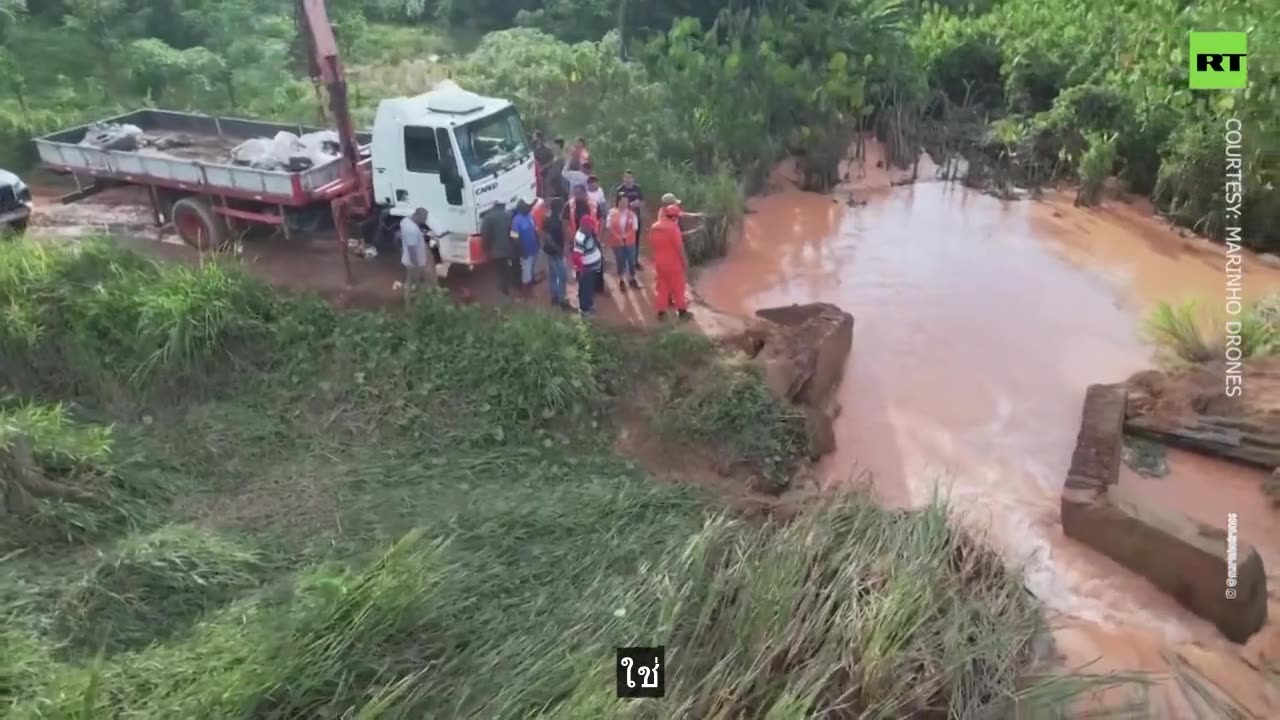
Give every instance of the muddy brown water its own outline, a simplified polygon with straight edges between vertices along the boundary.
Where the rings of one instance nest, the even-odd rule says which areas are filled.
[[[1222,249],[1172,230],[1140,203],[1111,202],[1098,211],[1073,208],[1070,194],[1051,194],[1039,201],[1003,202],[953,184],[929,182],[906,187],[856,191],[865,206],[852,207],[844,198],[786,191],[753,200],[741,240],[729,257],[701,274],[697,289],[712,307],[742,316],[769,305],[816,301],[834,302],[855,315],[854,347],[839,395],[838,450],[819,469],[826,487],[865,481],[888,504],[916,507],[938,492],[948,496],[960,517],[989,537],[1011,562],[1025,566],[1028,588],[1047,606],[1063,665],[1088,672],[1143,671],[1162,681],[1149,694],[1153,716],[1191,717],[1197,704],[1185,684],[1168,681],[1175,665],[1187,664],[1222,689],[1245,716],[1280,717],[1280,692],[1258,670],[1272,658],[1280,663],[1280,639],[1274,619],[1243,648],[1226,641],[1214,629],[1134,574],[1062,535],[1058,499],[1074,445],[1084,390],[1091,383],[1117,381],[1152,365],[1152,348],[1142,340],[1142,320],[1157,301],[1195,295],[1211,301],[1224,293]],[[1268,568],[1273,598],[1280,592],[1280,514],[1263,501],[1259,472],[1175,452],[1169,477],[1148,480],[1131,474],[1124,479],[1157,501],[1222,526],[1228,512],[1238,512],[1242,542],[1256,543]],[[1248,295],[1280,288],[1280,272],[1251,259],[1244,270]],[[1094,700],[1114,704],[1119,690]]]

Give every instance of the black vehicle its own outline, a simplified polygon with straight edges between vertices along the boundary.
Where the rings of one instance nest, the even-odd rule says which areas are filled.
[[[16,175],[0,168],[0,235],[8,232],[19,234],[23,233],[26,229],[31,212],[32,202],[31,192],[24,182]]]

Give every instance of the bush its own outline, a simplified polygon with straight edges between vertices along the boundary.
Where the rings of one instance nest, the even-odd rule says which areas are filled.
[[[1221,237],[1225,229],[1225,217],[1218,189],[1202,182],[1203,178],[1214,176],[1223,167],[1224,151],[1219,133],[1203,122],[1179,126],[1168,139],[1162,153],[1162,160],[1153,194],[1155,201],[1175,221],[1212,237]]]
[[[203,373],[236,360],[236,352],[268,339],[268,328],[281,307],[263,284],[218,263],[206,263],[197,268],[160,266],[99,239],[63,249],[27,242],[0,244],[0,303],[5,321],[0,327],[0,359],[14,372],[5,382],[28,389],[55,388],[53,395],[110,397],[121,384],[136,387],[166,384],[170,390],[179,379],[195,384]]]
[[[386,408],[431,404],[432,398],[448,395],[461,411],[491,423],[490,429],[528,427],[598,409],[604,401],[601,382],[608,369],[603,360],[607,351],[601,331],[591,325],[541,313],[505,313],[481,306],[458,306],[444,296],[419,298],[404,318],[377,313],[343,314],[332,338],[338,393]],[[312,374],[318,369],[297,369],[294,376]],[[335,367],[321,366],[318,371],[329,375]]]
[[[1208,341],[1204,337],[1198,312],[1198,304],[1193,300],[1188,300],[1180,304],[1173,304],[1163,301],[1159,303],[1147,322],[1147,329],[1157,344],[1170,350],[1176,357],[1189,362],[1203,362],[1213,358],[1213,353]]]
[[[955,38],[930,54],[927,60],[926,68],[930,85],[943,93],[949,101],[959,106],[976,105],[992,108],[1004,107],[1004,83],[1001,73],[1001,53],[993,37],[984,37]]]
[[[1213,339],[1209,338],[1196,301],[1188,300],[1180,304],[1161,302],[1147,321],[1148,331],[1156,343],[1167,350],[1178,360],[1194,363],[1205,362],[1223,357],[1226,344],[1226,327],[1215,327]],[[1230,328],[1239,339],[1243,357],[1265,356],[1280,352],[1280,314],[1276,309],[1280,304],[1275,293],[1247,306],[1239,318],[1234,319],[1240,326]]]
[[[1031,0],[1010,0],[992,5],[989,12],[965,14],[934,5],[924,12],[912,44],[930,74],[933,92],[955,96],[957,76],[969,80],[964,71],[948,70],[942,63],[970,52],[982,58],[982,48],[994,46],[1000,54],[1005,105],[991,108],[993,115],[1026,127],[1030,146],[1019,146],[1014,163],[1033,167],[1013,170],[1040,183],[1050,177],[1034,167],[1048,162],[1070,172],[1083,158],[1087,133],[1118,134],[1115,152],[1122,178],[1136,191],[1149,193],[1158,208],[1180,223],[1221,241],[1225,229],[1220,183],[1208,181],[1221,174],[1224,123],[1229,118],[1240,118],[1247,141],[1242,225],[1253,229],[1245,240],[1255,248],[1273,247],[1280,236],[1272,219],[1280,218],[1280,193],[1274,190],[1278,156],[1270,127],[1274,126],[1277,106],[1266,84],[1277,73],[1268,57],[1250,67],[1250,93],[1216,94],[1190,90],[1187,85],[1186,33],[1206,27],[1251,32],[1250,43],[1264,43],[1274,35],[1276,25],[1269,6],[1256,0],[1240,3],[1217,0],[1192,4],[1168,0],[1121,4],[1091,0],[1069,0],[1051,5]],[[985,68],[984,62],[972,62],[967,68]]]
[[[1116,133],[1104,135],[1092,132],[1087,139],[1088,146],[1081,158],[1078,171],[1080,185],[1075,204],[1089,206],[1096,205],[1100,200],[1104,182],[1112,173],[1116,159]]]
[[[644,67],[619,61],[615,37],[569,45],[537,31],[522,29],[491,33],[458,68],[455,78],[466,88],[510,98],[522,111],[527,127],[543,129],[550,137],[589,137],[596,172],[607,186],[620,182],[624,170],[632,169],[653,203],[665,192],[675,193],[690,208],[708,215],[706,231],[690,238],[691,262],[702,262],[724,254],[729,236],[741,219],[745,202],[743,188],[735,176],[738,168],[723,162],[696,167],[693,159],[699,143],[685,128],[686,113],[665,84],[651,80]],[[771,163],[774,157],[767,148],[761,149]]]
[[[683,380],[671,384],[659,404],[661,416],[671,418],[660,425],[677,441],[705,444],[717,448],[718,459],[726,467],[745,464],[759,471],[774,489],[785,488],[798,460],[808,454],[804,414],[778,403],[757,372],[750,367],[728,366],[714,362],[704,368],[696,369]]]

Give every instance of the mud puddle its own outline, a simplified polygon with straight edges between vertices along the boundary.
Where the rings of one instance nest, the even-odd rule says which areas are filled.
[[[823,301],[837,304],[855,315],[854,346],[839,397],[843,410],[835,425],[840,449],[819,469],[826,487],[841,486],[864,472],[886,503],[917,506],[938,492],[948,495],[959,514],[1026,570],[1028,588],[1047,605],[1065,664],[1092,672],[1119,670],[1173,673],[1177,653],[1194,654],[1197,666],[1233,680],[1238,704],[1260,717],[1280,717],[1280,698],[1245,660],[1246,650],[1223,640],[1215,630],[1137,576],[1061,535],[1058,498],[1077,433],[1084,388],[1094,382],[1117,382],[1150,365],[1152,349],[1140,339],[1144,313],[1156,302],[1196,294],[1211,300],[1221,295],[1224,281],[1221,249],[1185,240],[1134,205],[1116,203],[1098,212],[1072,208],[1070,195],[1049,195],[1043,202],[1003,202],[953,184],[932,182],[894,189],[851,188],[866,205],[852,208],[846,199],[787,191],[754,200],[742,243],[698,280],[699,289],[712,306],[738,315],[785,303]],[[1280,272],[1250,260],[1245,277],[1249,295],[1280,286]],[[1169,682],[1152,705],[1156,715],[1184,716],[1186,698]],[[1280,571],[1280,536],[1255,538],[1265,556]],[[1238,501],[1265,508],[1259,488],[1244,481]],[[1216,492],[1210,481],[1187,482],[1187,498],[1205,497]],[[1275,622],[1254,638],[1262,645]]]
[[[31,232],[44,238],[70,241],[88,236],[109,234],[143,239],[155,242],[182,242],[175,237],[168,237],[155,226],[146,193],[136,188],[119,188],[106,191],[74,203],[62,204],[59,198],[75,189],[73,185],[48,178],[50,184],[34,184],[32,188],[35,208],[31,219]]]

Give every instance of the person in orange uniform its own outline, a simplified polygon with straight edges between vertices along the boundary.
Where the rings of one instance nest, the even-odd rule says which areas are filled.
[[[688,262],[679,221],[681,213],[680,201],[673,197],[673,201],[662,208],[659,220],[652,225],[650,233],[650,249],[656,272],[655,305],[659,320],[665,319],[670,306],[674,305],[681,320],[688,320],[691,316],[687,306],[686,287]]]
[[[549,210],[548,205],[544,198],[539,197],[535,199],[532,207],[531,216],[534,222],[536,231],[542,233],[545,227],[545,223]]]

